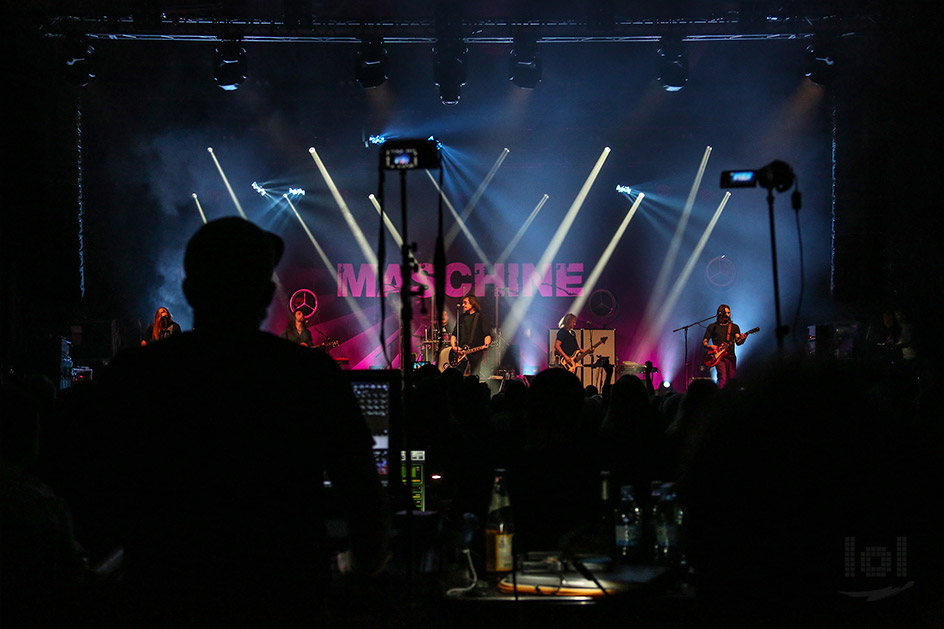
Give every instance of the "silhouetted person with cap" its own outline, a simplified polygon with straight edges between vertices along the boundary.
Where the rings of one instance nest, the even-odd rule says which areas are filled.
[[[114,613],[123,627],[318,627],[330,560],[325,541],[325,472],[332,482],[336,504],[331,505],[345,518],[351,547],[337,559],[342,571],[373,574],[385,566],[390,513],[371,452],[372,438],[350,388],[337,365],[324,353],[311,351],[259,330],[274,293],[273,272],[284,251],[281,239],[238,217],[215,220],[201,227],[186,246],[183,291],[194,312],[194,331],[172,336],[163,342],[117,355],[102,378],[105,417],[97,427],[96,446],[89,459],[100,492],[94,503],[124,551],[125,601]]]

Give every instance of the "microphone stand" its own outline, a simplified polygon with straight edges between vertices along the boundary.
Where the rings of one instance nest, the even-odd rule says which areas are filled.
[[[685,372],[685,389],[687,390],[690,380],[689,371],[690,373],[690,363],[688,349],[688,329],[694,326],[716,318],[717,315],[713,315],[703,319],[681,327],[671,331],[674,333],[679,331],[683,331],[684,341]]]

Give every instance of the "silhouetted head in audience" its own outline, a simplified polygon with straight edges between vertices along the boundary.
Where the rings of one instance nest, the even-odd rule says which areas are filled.
[[[628,419],[634,417],[638,417],[645,413],[649,407],[648,391],[644,382],[634,375],[623,375],[615,382],[611,390],[608,411],[608,420]]]
[[[257,329],[266,316],[275,288],[272,278],[274,271],[284,252],[284,244],[281,238],[260,228],[246,220],[236,217],[227,217],[209,222],[197,231],[187,245],[184,260],[185,277],[182,290],[194,311],[194,329],[247,328]],[[227,311],[223,318],[218,315],[221,307]]]
[[[578,422],[584,399],[584,389],[579,377],[564,369],[548,369],[539,373],[531,382],[526,409],[528,420],[529,432],[547,437],[552,441],[569,438]]]
[[[38,457],[39,439],[39,413],[35,403],[22,387],[6,383],[0,390],[0,460],[6,463],[24,469],[31,467]]]

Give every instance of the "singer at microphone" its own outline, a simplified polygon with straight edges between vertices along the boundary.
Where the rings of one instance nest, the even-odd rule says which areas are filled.
[[[491,342],[491,325],[487,320],[476,297],[469,293],[460,301],[456,324],[450,337],[450,344],[452,352],[460,357],[466,375],[474,375],[483,380],[488,374],[482,373],[482,367],[487,349]]]

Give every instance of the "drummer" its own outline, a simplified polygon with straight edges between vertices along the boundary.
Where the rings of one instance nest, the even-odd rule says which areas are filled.
[[[450,342],[449,339],[449,317],[448,312],[444,310],[441,317],[438,327],[433,316],[428,326],[424,325],[421,334],[419,329],[414,337],[423,339],[421,345],[421,349],[418,353],[418,360],[423,363],[437,364],[437,357],[444,347],[448,350]]]
[[[444,309],[441,315],[438,333],[435,335],[441,346],[449,344],[449,315],[448,311]]]

